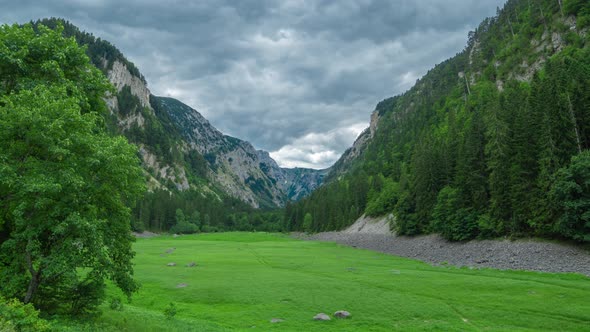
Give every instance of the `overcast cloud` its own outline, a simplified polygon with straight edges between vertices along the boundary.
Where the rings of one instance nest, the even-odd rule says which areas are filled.
[[[404,92],[433,66],[462,50],[466,43],[468,31],[473,30],[483,18],[492,15],[506,0],[345,0],[332,1],[298,0],[173,1],[151,0],[64,0],[60,1],[0,0],[0,23],[21,23],[44,17],[61,17],[117,46],[143,73],[153,94],[177,98],[200,112],[224,133],[249,141],[257,148],[269,151],[281,166],[323,168],[332,165],[368,124],[370,114],[379,100]]]

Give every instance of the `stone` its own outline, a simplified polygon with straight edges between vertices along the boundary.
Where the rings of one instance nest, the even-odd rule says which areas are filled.
[[[324,321],[328,321],[332,319],[327,315],[324,313],[320,313],[316,315],[312,318],[315,320]]]
[[[112,67],[107,74],[108,78],[118,91],[122,90],[124,86],[129,86],[132,94],[138,98],[143,107],[151,108],[149,100],[150,92],[145,82],[140,77],[134,76],[123,62],[117,60],[113,62]]]
[[[186,267],[193,267],[197,265],[195,262],[191,262],[187,264],[186,263]]]
[[[279,323],[284,321],[283,319],[279,318],[272,318],[270,321],[270,323]]]
[[[350,318],[351,316],[351,315],[348,311],[340,310],[341,311],[337,311],[334,313],[334,317],[339,318],[344,318],[342,319]]]
[[[167,252],[165,253],[170,254],[174,252],[176,248],[170,248],[165,251]]]
[[[188,286],[189,285],[185,283],[181,283],[176,286],[178,288],[184,288]]]
[[[166,265],[170,267],[176,266],[176,263],[172,262],[171,262]]]

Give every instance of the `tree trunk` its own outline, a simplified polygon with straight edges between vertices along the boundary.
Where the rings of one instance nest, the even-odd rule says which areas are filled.
[[[24,303],[26,304],[31,302],[39,286],[41,273],[41,269],[35,271],[32,262],[31,256],[29,252],[27,252],[26,255],[27,264],[29,271],[31,274],[31,279],[24,299]]]
[[[574,130],[576,138],[578,153],[582,153],[582,149],[580,137],[578,128],[576,118],[573,107],[570,97],[569,93],[567,93],[568,104],[569,108],[570,116]]]

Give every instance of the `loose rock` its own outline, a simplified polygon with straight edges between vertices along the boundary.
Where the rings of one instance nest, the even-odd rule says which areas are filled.
[[[328,321],[332,319],[327,315],[324,313],[320,313],[316,315],[312,318],[315,320],[324,321]]]
[[[428,235],[412,237],[398,236],[391,234],[349,234],[341,232],[327,232],[310,235],[293,233],[294,237],[305,240],[326,241],[336,242],[345,245],[368,249],[404,257],[412,257],[436,265],[447,263],[454,266],[480,267],[487,267],[500,269],[529,270],[549,272],[575,272],[590,276],[590,252],[584,248],[570,245],[524,239],[513,241],[503,239],[495,240],[476,240],[464,243],[449,242],[437,235]]]
[[[196,263],[195,262],[191,262],[187,264],[186,263],[186,267],[192,267],[196,266]]]
[[[270,323],[279,323],[284,321],[283,319],[279,318],[272,318],[270,321]]]
[[[176,266],[176,263],[172,262],[170,263],[168,263],[167,266],[171,267]]]
[[[178,288],[183,288],[189,286],[185,283],[181,283],[176,286]]]
[[[342,311],[337,311],[334,313],[334,317],[338,318],[342,318],[345,319],[350,317],[352,315],[347,311],[340,310]]]

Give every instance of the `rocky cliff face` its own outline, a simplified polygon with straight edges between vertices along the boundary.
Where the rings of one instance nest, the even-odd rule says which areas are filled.
[[[196,151],[202,155],[207,162],[208,176],[215,184],[231,195],[255,207],[267,207],[282,206],[289,200],[296,200],[306,195],[321,184],[325,171],[302,169],[298,172],[280,168],[266,151],[258,151],[249,143],[230,136],[224,135],[215,128],[197,111],[175,99],[169,98],[157,97],[157,99],[178,128],[186,145],[187,151]]]
[[[110,110],[110,117],[106,118],[109,129],[114,133],[126,136],[128,140],[138,146],[150,189],[162,189],[183,191],[193,189],[203,192],[215,193],[214,197],[222,197],[224,193],[237,198],[255,207],[280,207],[290,199],[298,199],[315,189],[322,181],[325,171],[305,170],[282,170],[266,152],[258,151],[248,142],[222,134],[195,110],[175,99],[156,97],[152,95],[142,74],[118,49],[107,41],[96,38],[63,19],[50,18],[35,22],[51,28],[63,26],[65,35],[75,38],[77,42],[87,47],[87,54],[94,65],[104,73],[116,89],[116,93],[105,100]]]
[[[342,174],[346,173],[352,165],[354,161],[360,157],[370,141],[373,138],[378,127],[378,123],[380,119],[379,110],[374,110],[371,115],[369,127],[364,130],[357,138],[351,147],[347,149],[335,164],[331,167],[331,171],[324,175],[329,175],[330,179],[337,177]]]
[[[140,78],[132,74],[126,66],[126,65],[119,61],[115,60],[111,68],[108,72],[107,77],[116,88],[120,92],[125,86],[129,86],[132,94],[136,96],[139,100],[142,107],[150,107],[149,97],[150,93],[146,83]]]

